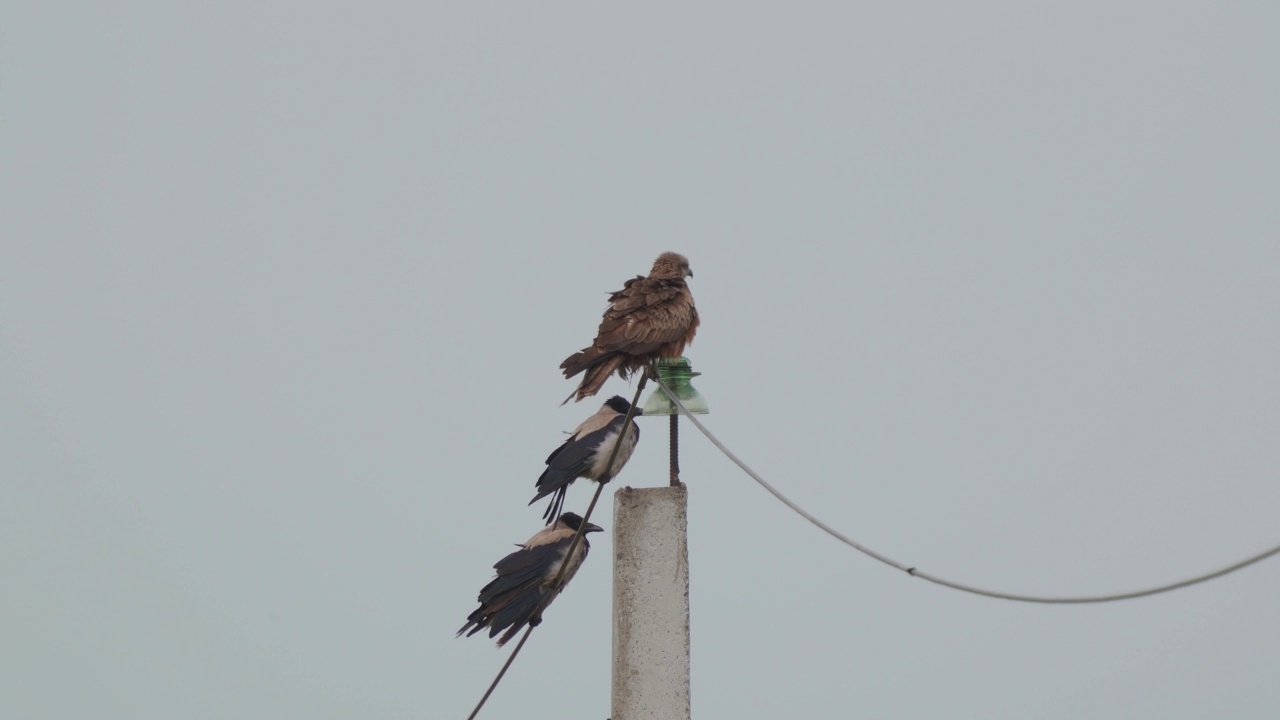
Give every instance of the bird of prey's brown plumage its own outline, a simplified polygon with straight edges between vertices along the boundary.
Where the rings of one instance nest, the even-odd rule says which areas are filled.
[[[567,379],[585,372],[578,388],[565,402],[575,397],[579,401],[595,394],[615,370],[624,379],[654,359],[679,357],[693,338],[699,325],[699,318],[685,278],[693,275],[685,256],[672,252],[665,252],[656,259],[648,276],[638,276],[625,282],[623,289],[612,294],[592,345],[564,360],[560,366]]]
[[[622,432],[623,422],[632,405],[622,396],[614,396],[603,404],[599,410],[580,424],[569,438],[552,452],[546,461],[548,467],[537,480],[537,492],[529,505],[549,495],[554,496],[543,517],[549,524],[558,516],[563,505],[568,486],[579,477],[607,483],[621,470],[632,454],[639,438],[639,427],[633,418],[626,433]],[[615,445],[621,442],[611,468],[606,468]],[[638,415],[642,412],[638,407],[633,415]]]
[[[536,533],[518,550],[508,555],[494,565],[497,576],[480,591],[478,598],[480,606],[468,616],[468,621],[456,635],[472,635],[487,627],[491,638],[506,630],[497,643],[500,648],[527,624],[535,627],[540,624],[545,606],[539,609],[566,559],[569,547],[584,519],[572,512],[562,514],[555,524]],[[574,576],[589,552],[588,533],[602,531],[601,527],[587,522],[580,540],[568,564],[559,593]]]

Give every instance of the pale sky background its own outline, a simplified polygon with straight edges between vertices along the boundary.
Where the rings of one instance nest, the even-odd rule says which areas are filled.
[[[541,506],[526,507],[546,454],[599,403],[557,406],[572,387],[556,366],[592,338],[607,294],[670,248],[690,256],[702,328],[690,352],[716,433],[766,477],[846,533],[900,560],[952,579],[1017,592],[1076,594],[1129,590],[1205,572],[1280,541],[1280,4],[1151,3],[715,4],[234,3],[9,3],[0,13],[0,718],[11,719],[464,719],[506,656],[484,638],[454,639],[496,560],[540,528]],[[1104,606],[1043,607],[972,597],[908,578],[835,543],[766,495],[686,425],[683,468],[689,487],[695,718],[1272,719],[1280,716],[1280,561],[1174,594]],[[480,717],[602,720],[609,715],[611,539],[606,533]],[[651,420],[620,485],[665,483],[665,420]],[[578,485],[566,509],[585,510],[590,486]]]

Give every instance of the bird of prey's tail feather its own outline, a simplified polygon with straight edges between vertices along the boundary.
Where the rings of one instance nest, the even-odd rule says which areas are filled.
[[[566,359],[562,365],[566,379],[585,371],[585,374],[579,385],[561,404],[565,404],[576,397],[577,401],[595,395],[612,374],[622,366],[625,359],[622,355],[616,353],[602,354],[595,348],[589,348]]]

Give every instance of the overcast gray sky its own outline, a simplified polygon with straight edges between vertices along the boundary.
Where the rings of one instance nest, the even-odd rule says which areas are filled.
[[[669,249],[689,255],[702,327],[689,353],[712,411],[705,421],[758,471],[844,532],[896,558],[949,578],[1011,591],[1068,594],[1129,590],[1209,570],[1280,541],[1280,5],[1198,3],[949,3],[846,6],[355,3],[13,3],[0,10],[0,717],[20,719],[465,718],[505,656],[484,639],[454,639],[496,560],[539,528],[541,507],[525,507],[547,453],[598,404],[557,405],[572,388],[556,366],[592,338],[606,295]],[[682,458],[690,493],[694,716],[701,718],[1274,718],[1280,715],[1280,565],[1273,561],[1177,594],[1103,606],[1035,607],[962,595],[896,573],[833,542],[766,495],[690,429]],[[609,713],[611,539],[604,533],[481,717],[603,720]],[[651,420],[620,484],[665,482],[665,422]],[[573,487],[566,509],[585,510],[590,488]]]

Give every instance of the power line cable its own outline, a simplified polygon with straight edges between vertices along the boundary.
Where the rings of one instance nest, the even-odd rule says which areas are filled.
[[[558,573],[548,587],[547,594],[529,617],[537,617],[562,589],[570,558],[581,540],[606,483],[613,479],[613,468],[618,454],[623,443],[623,438],[628,431],[638,405],[641,393],[646,385],[649,373],[646,369],[639,382],[631,405],[626,414],[619,434],[610,453],[603,479],[598,481],[594,495],[566,552]],[[535,626],[530,624],[513,650],[467,720],[474,720],[502,679],[529,637]]]
[[[942,578],[894,560],[853,540],[830,526],[791,500],[747,465],[714,436],[684,405],[659,377],[653,379],[659,384],[678,409],[729,459],[736,464],[750,477],[785,505],[815,526],[845,544],[870,557],[907,574],[951,589],[982,596],[1020,602],[1046,604],[1085,604],[1111,602],[1149,596],[1180,589],[1212,580],[1252,565],[1280,553],[1280,545],[1271,548],[1240,561],[1211,572],[1168,584],[1135,591],[1102,595],[1067,597],[1049,597],[990,590]]]

